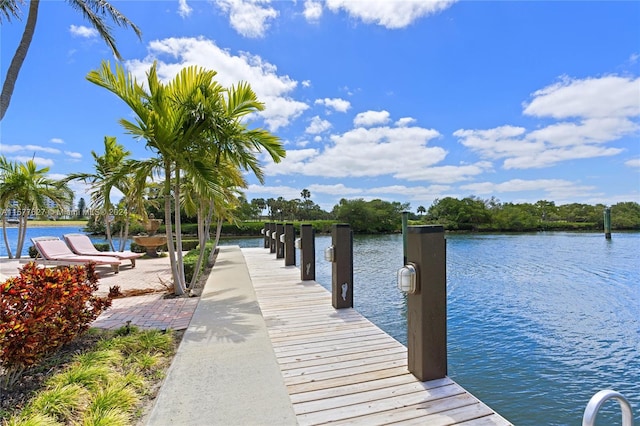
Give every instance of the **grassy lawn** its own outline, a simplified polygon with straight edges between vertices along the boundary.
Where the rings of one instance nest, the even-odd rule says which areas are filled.
[[[92,329],[42,362],[39,366],[25,372],[20,381],[22,389],[2,390],[4,400],[0,412],[0,424],[13,426],[24,425],[106,425],[113,426],[134,424],[146,414],[177,348],[182,333],[164,332],[155,330],[139,331],[134,327],[128,328],[124,327],[114,332],[96,329]]]

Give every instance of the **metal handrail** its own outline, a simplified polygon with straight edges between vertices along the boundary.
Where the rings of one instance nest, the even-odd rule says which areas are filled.
[[[599,410],[604,403],[605,402],[610,399],[616,399],[620,406],[622,413],[622,426],[633,426],[634,422],[633,419],[631,406],[627,399],[621,394],[613,390],[608,389],[597,392],[590,400],[585,410],[583,417],[582,426],[594,426],[596,417]]]

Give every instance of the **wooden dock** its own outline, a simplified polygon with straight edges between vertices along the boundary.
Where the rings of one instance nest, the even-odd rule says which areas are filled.
[[[283,259],[278,259],[266,249],[242,249],[281,371],[300,425],[311,425],[324,423],[362,425],[390,424],[451,425],[509,425],[511,424],[448,377],[421,383],[407,370],[407,349],[353,309],[336,310],[331,306],[331,293],[314,281],[301,281],[299,268],[293,266],[285,267]]]

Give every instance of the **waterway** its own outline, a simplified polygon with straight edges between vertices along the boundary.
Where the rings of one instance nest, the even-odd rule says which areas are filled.
[[[636,423],[640,423],[640,233],[615,233],[610,241],[601,233],[554,233],[471,235],[447,234],[448,375],[516,425],[580,425],[584,409],[591,396],[599,390],[610,388],[623,393],[631,402]],[[354,236],[354,308],[402,343],[406,344],[406,300],[396,287],[396,270],[402,266],[402,239],[400,235]],[[316,236],[316,280],[327,289],[331,289],[331,264],[323,259],[323,250],[331,244],[331,236]],[[620,425],[619,408],[614,401],[604,406],[597,423],[601,425]],[[29,228],[29,236],[59,235],[80,230],[63,228]],[[262,238],[224,240],[221,244],[232,244],[244,247],[262,247]],[[0,256],[6,256],[4,242],[0,240]]]
[[[571,233],[555,232],[500,235],[447,235],[448,339],[448,364],[449,376],[516,425],[579,425],[588,400],[599,390],[610,388],[623,393],[632,403],[636,423],[640,423],[640,233],[615,233],[610,241],[600,233]],[[402,239],[400,235],[354,236],[354,308],[402,343],[406,344],[406,300],[396,287],[396,272],[402,265]],[[316,241],[316,280],[327,289],[331,289],[331,265],[323,259],[323,250],[331,244],[330,236],[317,236]],[[612,401],[604,406],[598,418],[598,425],[621,424],[618,404]],[[242,239],[223,242],[248,247],[262,247],[262,239]]]

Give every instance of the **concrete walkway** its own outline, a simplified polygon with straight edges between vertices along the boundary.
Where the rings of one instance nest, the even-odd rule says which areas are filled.
[[[297,422],[254,290],[242,252],[238,246],[222,246],[195,311],[146,423],[153,426],[202,425],[244,426],[259,425],[295,425]]]

